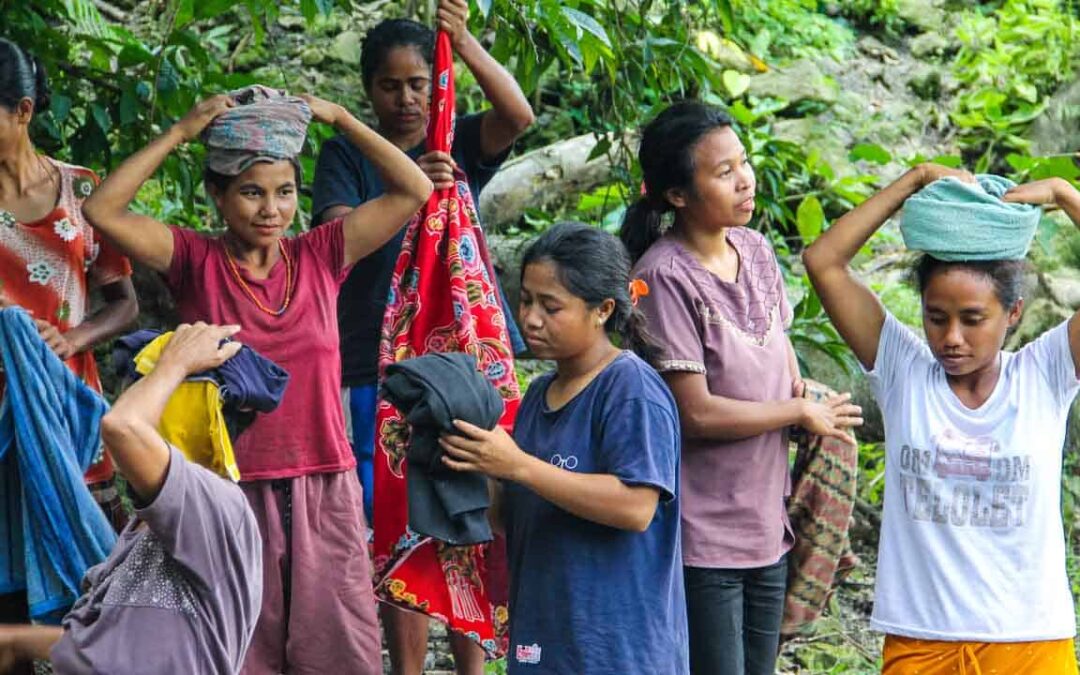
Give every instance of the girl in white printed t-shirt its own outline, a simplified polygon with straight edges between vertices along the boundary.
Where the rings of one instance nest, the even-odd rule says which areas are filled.
[[[885,419],[886,483],[872,626],[886,634],[882,672],[895,675],[969,672],[1052,675],[1078,672],[1074,650],[1075,616],[1065,565],[1065,540],[1060,509],[1061,466],[1067,416],[1080,384],[1080,322],[1075,315],[1014,353],[1001,350],[1007,333],[1021,319],[1023,260],[947,262],[925,255],[915,270],[922,299],[925,340],[899,322],[849,269],[852,258],[908,197],[941,177],[952,176],[972,183],[970,174],[927,163],[914,169],[840,219],[803,254],[807,270],[829,316],[868,374]],[[1017,186],[1004,195],[1003,202],[1057,205],[1080,225],[1080,193],[1064,180],[1052,179]]]

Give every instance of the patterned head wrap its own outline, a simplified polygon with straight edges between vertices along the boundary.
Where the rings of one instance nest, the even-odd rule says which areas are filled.
[[[1001,201],[1004,195],[1016,183],[996,175],[978,174],[976,184],[965,183],[954,177],[947,177],[933,182],[906,201],[901,221],[901,232],[908,249],[925,252],[941,261],[1013,260],[1025,258],[1041,218],[1041,210],[1035,206]]]
[[[237,105],[215,118],[202,133],[201,138],[207,150],[205,164],[207,169],[226,176],[237,176],[256,162],[271,162],[285,159],[294,160],[301,152],[312,113],[307,103],[301,98],[286,95],[283,91],[271,89],[260,84],[230,92]]]

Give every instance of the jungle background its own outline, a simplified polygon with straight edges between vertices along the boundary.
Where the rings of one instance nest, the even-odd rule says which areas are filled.
[[[758,212],[751,225],[767,233],[780,255],[796,316],[792,334],[805,374],[854,393],[869,414],[861,439],[859,495],[851,536],[862,563],[839,587],[822,620],[784,647],[779,669],[786,673],[870,673],[878,670],[881,638],[868,630],[883,479],[882,426],[864,382],[805,279],[796,254],[836,218],[913,164],[927,159],[1024,180],[1055,176],[1080,180],[1076,151],[1080,149],[1080,2],[1063,0],[472,0],[471,28],[490,51],[516,75],[539,118],[481,199],[481,212],[513,304],[516,300],[517,257],[523,244],[554,221],[572,218],[615,232],[626,204],[637,195],[641,176],[634,160],[635,130],[669,101],[692,96],[727,107],[749,149],[758,175]],[[36,119],[35,140],[43,152],[105,173],[206,96],[256,82],[322,96],[367,115],[359,71],[360,44],[367,29],[383,18],[405,16],[431,22],[434,2],[426,0],[0,0],[0,33],[42,56],[51,74],[52,105]],[[1017,347],[1080,307],[1080,236],[1068,222],[1052,215],[1044,219],[1032,257],[1025,318],[1009,342]],[[139,195],[137,207],[163,220],[205,230],[218,226],[200,185],[200,147],[195,143],[172,157]],[[897,317],[921,328],[919,301],[906,276],[909,262],[896,227],[878,233],[858,259],[859,269]],[[1074,595],[1080,590],[1080,433],[1072,423],[1065,459],[1063,501]],[[160,281],[139,269],[136,278],[145,325],[168,324],[172,309]],[[484,98],[466,69],[457,68],[459,112],[483,109]],[[309,186],[318,149],[332,130],[315,125],[302,163]],[[444,639],[436,634],[429,673],[451,669]],[[304,194],[297,229],[309,225],[310,197]],[[519,374],[526,383],[538,366],[522,360]]]

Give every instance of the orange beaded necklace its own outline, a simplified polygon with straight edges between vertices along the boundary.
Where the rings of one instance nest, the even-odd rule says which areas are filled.
[[[285,264],[286,272],[286,289],[282,305],[279,309],[273,310],[265,306],[256,296],[240,274],[238,266],[229,249],[228,245],[223,243],[228,264],[233,277],[250,300],[262,311],[272,316],[280,316],[285,312],[289,305],[292,297],[294,280],[294,273],[292,264],[283,241],[279,239],[278,244],[279,250]]]

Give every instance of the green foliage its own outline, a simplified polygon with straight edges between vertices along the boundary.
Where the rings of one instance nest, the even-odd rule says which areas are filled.
[[[861,28],[882,31],[886,35],[892,37],[900,35],[905,30],[905,23],[898,13],[899,4],[898,0],[846,0],[838,4],[843,15]]]
[[[500,62],[513,64],[516,77],[527,92],[558,93],[570,89],[570,103],[578,115],[574,129],[601,132],[633,128],[660,105],[673,99],[696,97],[724,90],[722,66],[697,45],[696,31],[715,23],[728,25],[732,20],[730,3],[720,0],[692,3],[646,1],[630,3],[613,0],[492,0],[489,12],[479,17],[496,36],[490,53]]]
[[[884,442],[859,443],[859,467],[858,496],[870,504],[877,506],[882,506],[884,493],[885,447]]]
[[[801,371],[805,376],[812,377],[817,375],[807,359],[810,352],[817,352],[825,356],[849,374],[858,373],[858,367],[854,357],[823,310],[820,299],[810,284],[805,275],[802,279],[803,295],[794,308],[794,322],[789,334],[792,343],[795,348]]]
[[[826,54],[840,56],[854,44],[854,33],[848,28],[821,13],[819,0],[763,0],[755,2],[745,1],[738,3],[738,20],[735,25],[734,38],[756,55],[767,60],[778,60]]]
[[[965,13],[954,32],[961,45],[954,62],[953,74],[964,89],[951,116],[970,155],[977,157],[975,171],[1002,170],[1001,157],[1009,151],[1024,151],[1029,144],[1021,134],[1045,108],[1047,96],[1070,77],[1080,58],[1080,43],[1077,39],[1080,22],[1069,4],[1056,0],[1006,0],[999,8],[987,13],[973,11]]]

